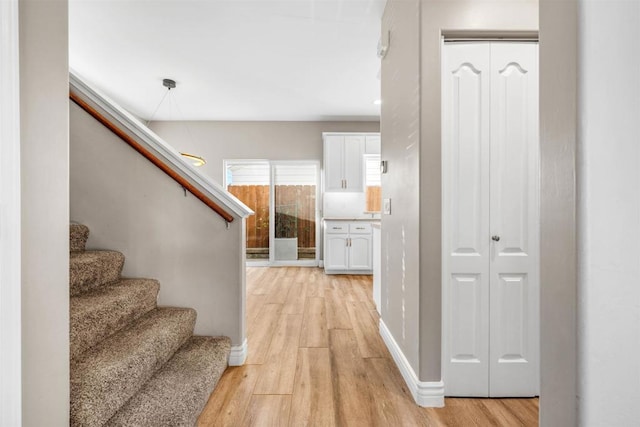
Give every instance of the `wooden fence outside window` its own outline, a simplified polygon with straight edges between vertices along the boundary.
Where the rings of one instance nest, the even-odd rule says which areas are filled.
[[[310,185],[275,185],[275,199],[276,211],[278,206],[286,206],[286,212],[281,213],[280,219],[288,224],[295,224],[295,232],[288,231],[286,237],[298,237],[298,248],[316,248],[316,225],[315,220],[316,198],[316,186]],[[269,248],[269,185],[233,185],[228,187],[229,191],[254,211],[255,215],[247,218],[247,249],[258,249]],[[291,212],[292,204],[296,213],[295,218],[288,218],[286,213]]]

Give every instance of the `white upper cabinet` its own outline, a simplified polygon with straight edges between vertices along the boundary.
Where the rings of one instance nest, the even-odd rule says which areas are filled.
[[[363,191],[363,179],[364,171],[363,164],[364,160],[363,156],[364,152],[364,138],[361,136],[345,136],[344,141],[344,153],[343,174],[345,182],[344,187],[346,191],[355,191],[359,192]]]
[[[362,134],[324,134],[324,169],[325,177],[324,192],[364,192],[363,179],[364,174],[363,161],[363,156],[365,152],[365,148],[366,136]]]
[[[325,178],[324,183],[325,191],[344,191],[344,177],[343,173],[344,155],[344,136],[335,136],[326,136],[324,142],[324,170]]]

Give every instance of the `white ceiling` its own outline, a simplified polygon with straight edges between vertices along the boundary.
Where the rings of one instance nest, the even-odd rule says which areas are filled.
[[[372,103],[380,97],[379,60],[375,52],[380,32],[380,21],[385,0],[297,0],[281,1],[211,0],[70,0],[70,67],[138,117],[149,119],[165,93],[162,78],[173,78],[177,84],[155,115],[153,120],[378,120],[380,107]]]

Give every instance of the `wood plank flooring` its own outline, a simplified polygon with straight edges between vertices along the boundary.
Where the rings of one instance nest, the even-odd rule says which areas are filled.
[[[247,273],[247,328],[249,352],[245,366],[228,368],[198,420],[198,426],[368,426],[538,426],[538,399],[447,399],[445,408],[419,408],[414,402],[378,331],[378,316],[372,300],[371,276],[326,276],[320,269],[287,267],[283,268],[248,268]]]

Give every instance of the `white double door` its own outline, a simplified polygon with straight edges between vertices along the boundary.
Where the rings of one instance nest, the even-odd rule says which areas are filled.
[[[539,186],[538,135],[538,47],[536,43],[444,43],[442,76],[443,118],[443,375],[446,396],[516,397],[537,395],[539,388]]]

